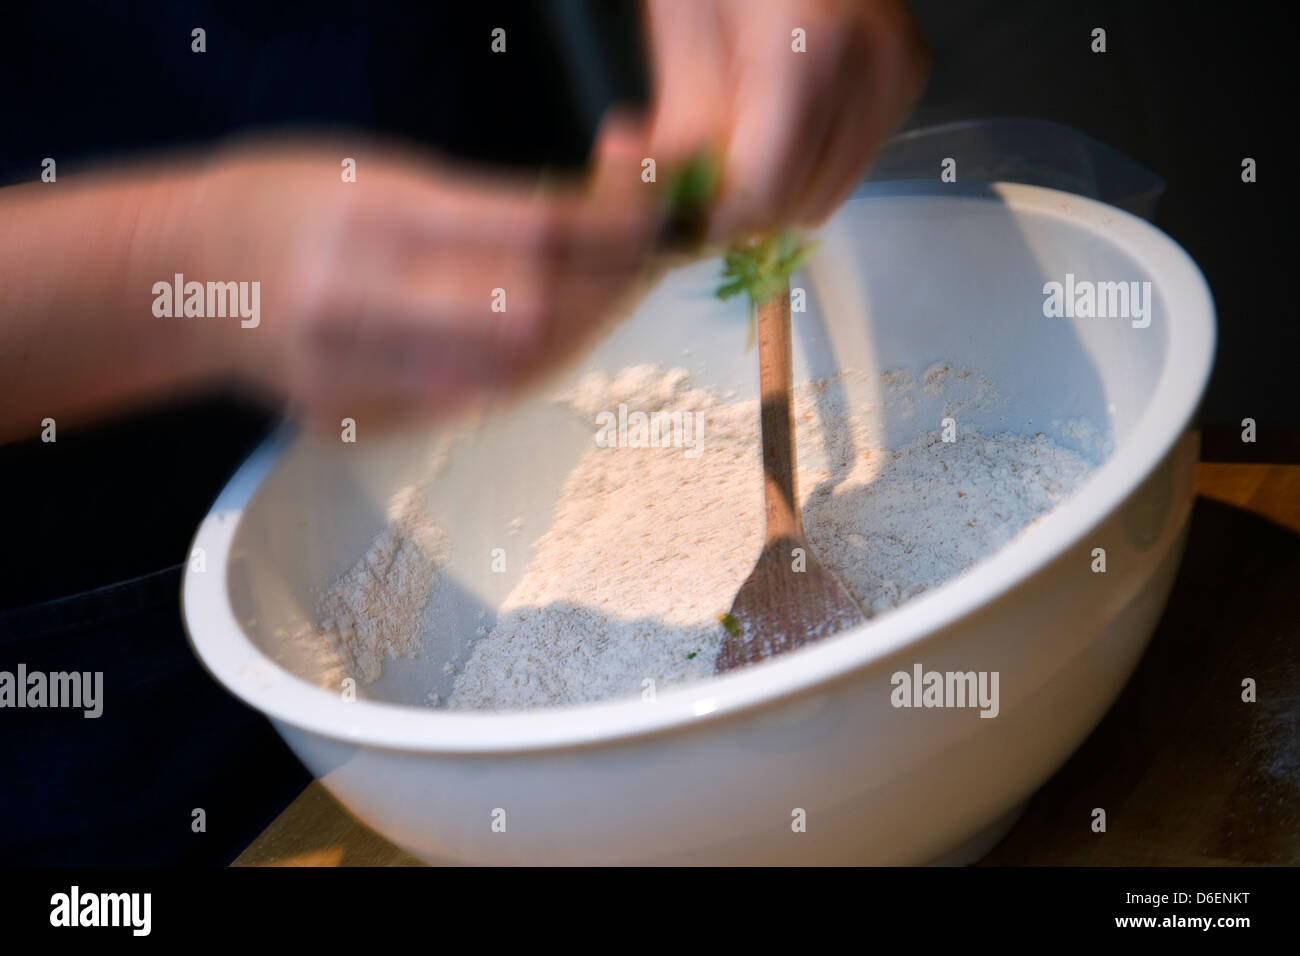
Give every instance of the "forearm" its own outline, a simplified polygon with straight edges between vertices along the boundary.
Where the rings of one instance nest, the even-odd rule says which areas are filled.
[[[202,318],[155,317],[153,283],[170,280],[185,264],[189,224],[186,213],[194,207],[198,176],[186,168],[177,166],[142,175],[89,178],[83,182],[35,183],[0,189],[0,415],[0,442],[39,433],[44,417],[72,424],[145,398],[223,375],[227,353],[219,333]]]

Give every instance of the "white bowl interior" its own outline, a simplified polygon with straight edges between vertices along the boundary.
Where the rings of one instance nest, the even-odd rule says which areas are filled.
[[[1135,329],[1128,320],[1046,318],[1043,285],[1072,273],[1080,280],[1122,282],[1152,280],[1138,259],[1105,236],[1105,222],[1080,223],[1065,196],[1058,209],[1044,202],[1015,207],[980,191],[887,184],[868,187],[821,230],[816,260],[793,283],[808,290],[807,311],[794,315],[796,377],[821,377],[843,369],[920,373],[940,361],[992,379],[997,398],[962,418],[958,425],[1049,436],[1101,464],[1109,449],[1062,422],[1087,422],[1122,455],[1132,430],[1147,409],[1167,357],[1167,301],[1154,281],[1151,325]],[[263,653],[308,682],[323,683],[333,664],[314,632],[320,592],[359,560],[383,526],[389,495],[427,465],[440,436],[431,430],[375,435],[361,421],[356,445],[328,437],[296,436],[246,506],[232,541],[227,567],[230,607],[246,635]],[[457,543],[426,612],[429,642],[416,656],[387,664],[381,680],[357,688],[362,698],[422,706],[431,690],[447,696],[453,677],[442,672],[444,662],[467,651],[524,570],[532,541],[546,529],[564,479],[593,439],[593,430],[543,395],[490,418],[458,440],[447,466],[432,485],[430,513]],[[613,373],[628,365],[647,363],[687,367],[697,383],[748,397],[757,393],[756,353],[745,351],[746,305],[714,298],[720,264],[708,260],[670,274],[556,389],[592,368]],[[914,406],[891,405],[866,386],[853,403],[876,408],[878,430],[891,448],[940,427],[944,397],[916,393]],[[507,574],[490,571],[490,551],[505,548]],[[512,519],[523,519],[522,533],[509,534]]]

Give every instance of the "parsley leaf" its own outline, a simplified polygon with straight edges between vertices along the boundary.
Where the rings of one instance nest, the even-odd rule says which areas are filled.
[[[750,301],[750,324],[748,348],[753,346],[757,308],[785,289],[791,275],[805,264],[816,246],[805,242],[797,229],[787,229],[754,239],[736,241],[725,253],[721,282],[715,293],[719,299],[726,300],[745,293]],[[720,163],[710,150],[700,150],[672,175],[663,196],[665,215],[664,242],[698,248],[707,230],[708,218],[721,178]]]
[[[815,243],[805,243],[797,230],[788,229],[776,234],[768,234],[758,239],[735,243],[724,256],[723,282],[716,291],[717,298],[725,300],[746,292],[750,302],[750,327],[747,348],[752,347],[755,334],[757,308],[787,287],[790,275],[803,266],[815,248]]]

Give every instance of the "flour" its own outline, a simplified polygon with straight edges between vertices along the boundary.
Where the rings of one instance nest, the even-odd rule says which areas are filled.
[[[611,378],[595,372],[583,379],[565,400],[585,421],[622,403],[646,412],[704,412],[703,452],[693,460],[677,447],[618,447],[589,449],[565,483],[551,528],[539,539],[526,573],[507,597],[491,632],[475,644],[446,704],[453,708],[517,708],[574,704],[655,692],[664,687],[709,677],[724,633],[719,620],[754,564],[762,543],[761,481],[757,400],[728,402],[691,384],[688,372],[638,365]],[[891,452],[881,448],[866,419],[843,398],[868,377],[851,371],[828,381],[805,383],[794,392],[798,471],[806,534],[818,559],[842,581],[871,618],[950,580],[999,548],[1070,494],[1091,470],[1082,458],[1044,438],[961,430],[959,440],[945,444],[936,431]],[[885,388],[907,400],[915,387],[939,396],[950,378],[968,380],[971,372],[937,364],[916,381],[903,372],[884,376]],[[993,383],[980,377],[976,396],[989,392]]]
[[[363,557],[322,597],[320,635],[351,668],[351,672],[369,683],[380,677],[385,658],[401,658],[414,652],[421,642],[421,619],[451,545],[445,534],[432,520],[426,511],[431,475],[398,490],[389,501],[388,522]]]
[[[623,404],[637,412],[703,416],[696,449],[636,441],[588,449],[568,477],[548,529],[536,540],[531,561],[492,621],[478,627],[465,662],[448,661],[442,672],[455,677],[449,697],[430,692],[428,704],[461,709],[504,709],[575,704],[655,693],[673,685],[709,678],[725,632],[719,621],[755,562],[762,543],[760,436],[757,400],[739,400],[694,386],[687,370],[635,365],[615,375],[587,374],[561,402],[587,425]],[[806,533],[813,552],[856,598],[868,618],[878,616],[944,583],[995,552],[1071,494],[1090,473],[1089,462],[1041,435],[985,434],[963,423],[954,442],[943,442],[937,428],[893,450],[881,447],[877,411],[847,398],[874,390],[906,416],[921,395],[943,402],[945,416],[976,408],[996,393],[990,380],[940,362],[916,377],[900,370],[873,377],[856,371],[797,386],[794,396],[799,489]],[[392,496],[387,524],[364,557],[323,596],[320,633],[365,682],[380,677],[385,660],[409,655],[423,644],[424,613],[452,544],[427,513],[434,478],[430,475]],[[507,533],[518,534],[525,522],[514,516]]]

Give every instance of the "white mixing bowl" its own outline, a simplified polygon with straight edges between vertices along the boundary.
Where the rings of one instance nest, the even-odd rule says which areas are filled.
[[[1180,560],[1192,500],[1197,438],[1187,429],[1210,369],[1214,338],[1213,301],[1195,264],[1167,236],[1130,214],[1077,196],[1033,187],[902,183],[866,186],[822,232],[805,313],[796,316],[796,374],[824,374],[840,368],[921,370],[947,359],[994,380],[1002,403],[960,423],[1052,437],[1100,459],[1091,479],[1036,529],[953,581],[849,633],[741,672],[641,699],[527,712],[453,712],[423,706],[426,693],[450,689],[441,663],[467,648],[517,579],[528,553],[529,534],[508,535],[507,522],[520,515],[532,536],[546,527],[562,481],[594,434],[541,398],[525,404],[466,438],[432,489],[431,511],[455,541],[485,542],[481,550],[457,548],[429,611],[433,634],[424,653],[387,665],[383,678],[347,702],[337,686],[321,687],[320,643],[311,633],[319,592],[361,557],[382,525],[388,496],[426,462],[436,437],[427,432],[375,438],[361,421],[357,444],[283,433],[253,455],[224,489],[195,536],[207,566],[184,577],[184,614],[195,651],[217,680],[270,718],[297,755],[357,817],[411,853],[431,861],[490,863],[912,863],[968,859],[982,852],[1099,721],[1130,675],[1159,617]],[[754,395],[757,359],[744,351],[745,305],[714,300],[716,261],[671,274],[574,374],[647,362],[689,366],[699,383]],[[972,709],[899,709],[891,705],[892,673],[925,670],[999,672],[1000,710],[991,720]],[[1043,287],[1068,275],[1091,281],[1150,281],[1155,303],[1148,328],[1121,318],[1046,318]],[[940,410],[921,401],[910,414],[883,411],[877,424],[891,446],[939,427]],[[1080,441],[1079,419],[1113,438],[1111,449]],[[488,550],[506,548],[510,574],[491,574]],[[1096,547],[1106,549],[1106,572],[1092,571]]]

